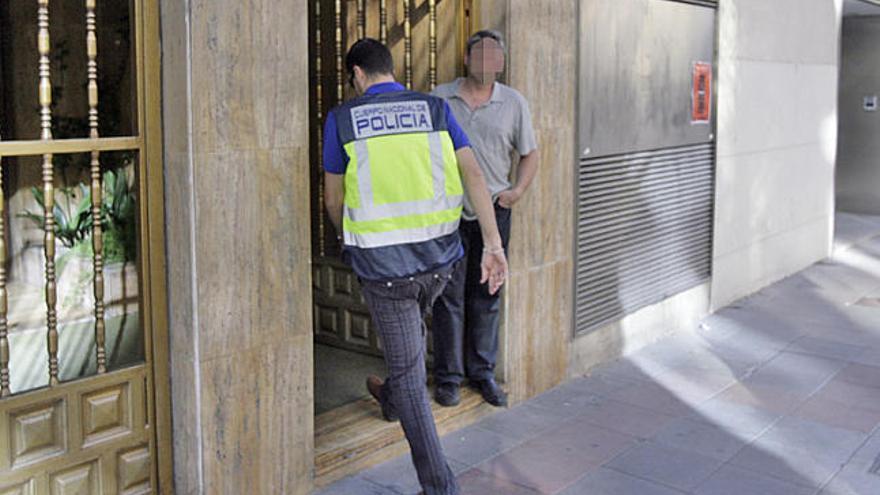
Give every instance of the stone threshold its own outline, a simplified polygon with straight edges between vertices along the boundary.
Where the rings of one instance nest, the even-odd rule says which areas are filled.
[[[388,422],[382,419],[379,406],[370,396],[324,413],[315,417],[315,485],[320,488],[370,467],[396,457],[408,451],[408,446],[399,422]],[[450,408],[440,406],[432,400],[432,410],[441,436],[474,423],[481,418],[499,410],[485,403],[476,392],[466,386],[461,389],[461,405]],[[429,393],[433,398],[433,389]]]

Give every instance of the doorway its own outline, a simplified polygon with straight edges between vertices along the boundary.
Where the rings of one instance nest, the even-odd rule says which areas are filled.
[[[475,17],[474,0],[315,0],[310,3],[310,134],[313,283],[315,406],[315,467],[319,485],[358,469],[374,453],[403,439],[399,424],[381,422],[378,408],[367,393],[363,380],[368,374],[385,375],[381,344],[376,335],[355,275],[340,259],[336,236],[323,205],[322,128],[328,110],[355,95],[345,79],[343,60],[347,48],[356,40],[366,36],[376,38],[389,46],[395,61],[395,78],[410,89],[429,93],[438,83],[450,81],[464,73],[463,52],[466,38],[478,23]],[[462,405],[452,410],[434,410],[438,423],[461,420],[480,408],[481,402],[476,396],[464,395]],[[431,337],[427,339],[430,362]]]

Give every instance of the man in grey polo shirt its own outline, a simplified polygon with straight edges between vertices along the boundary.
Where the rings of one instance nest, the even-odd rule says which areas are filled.
[[[479,31],[470,37],[466,45],[465,61],[469,76],[437,87],[432,93],[447,100],[455,117],[469,138],[494,202],[496,218],[506,255],[509,240],[511,210],[527,189],[537,171],[538,161],[537,146],[527,102],[520,93],[495,80],[504,69],[505,56],[503,36],[494,31]],[[484,248],[480,228],[471,205],[465,196],[463,218],[459,229],[466,257],[459,263],[451,281],[433,306],[433,321],[435,400],[443,406],[454,406],[460,402],[459,388],[465,377],[492,406],[507,406],[507,395],[496,383],[494,373],[497,357],[500,308],[500,293],[490,294],[485,285],[480,284],[480,259]],[[519,159],[515,181],[511,184],[511,169]]]

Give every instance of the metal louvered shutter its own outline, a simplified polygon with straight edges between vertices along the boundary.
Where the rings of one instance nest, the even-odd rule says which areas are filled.
[[[705,143],[580,161],[578,177],[577,250],[575,324],[579,333],[591,330],[709,280],[711,267],[714,178],[714,143]]]
[[[644,308],[706,282],[711,276],[715,158],[715,104],[710,100],[710,118],[700,118],[696,111],[698,67],[714,66],[717,34],[717,2],[702,0],[583,0],[579,5],[578,148],[581,154],[577,164],[575,236],[574,327],[576,335],[596,330]],[[715,97],[710,78],[707,93]]]
[[[718,8],[718,0],[671,0],[673,1],[706,7],[714,8]]]

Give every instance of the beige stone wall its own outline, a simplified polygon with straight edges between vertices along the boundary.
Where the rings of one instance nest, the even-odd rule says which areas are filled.
[[[482,2],[479,18],[482,27],[503,30],[508,40],[509,49],[507,82],[522,93],[529,101],[539,145],[540,159],[539,172],[529,191],[514,208],[510,255],[511,275],[505,298],[503,335],[504,373],[514,400],[521,400],[535,395],[557,384],[566,377],[572,332],[573,204],[575,117],[576,37],[577,1],[561,0],[550,2],[490,1]]]
[[[311,289],[309,240],[307,2],[207,0],[162,1],[163,92],[168,248],[168,269],[176,491],[183,494],[306,493],[311,489],[313,446]]]
[[[311,486],[313,457],[312,350],[307,142],[308,92],[306,3],[257,0],[246,2],[194,0],[187,2],[162,1],[164,117],[170,318],[176,490],[180,493],[307,493]],[[511,255],[511,279],[505,303],[505,374],[515,401],[530,397],[560,382],[566,374],[571,336],[571,315],[575,49],[573,42],[576,30],[576,0],[547,3],[487,2],[480,14],[482,25],[519,34],[510,40],[509,82],[530,100],[541,153],[540,173],[516,210]]]

